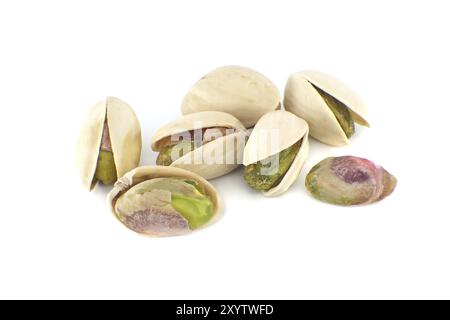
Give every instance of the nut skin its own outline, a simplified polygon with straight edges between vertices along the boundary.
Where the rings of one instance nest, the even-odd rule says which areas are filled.
[[[305,181],[305,185],[308,191],[318,200],[338,205],[347,206],[373,203],[382,200],[393,192],[397,183],[397,179],[383,168],[366,159],[350,156],[344,156],[342,157],[333,157],[324,159],[313,167],[308,174]]]
[[[290,167],[296,156],[301,146],[301,140],[288,148],[283,150],[277,154],[269,157],[256,163],[245,166],[244,173],[244,179],[250,187],[256,190],[268,191],[279,183]],[[266,175],[262,173],[262,169],[269,169],[275,163],[277,170],[272,174]]]

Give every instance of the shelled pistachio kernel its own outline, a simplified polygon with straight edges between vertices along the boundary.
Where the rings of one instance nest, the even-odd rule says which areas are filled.
[[[366,159],[350,156],[345,156],[341,157],[332,157],[324,159],[313,167],[308,174],[305,181],[305,185],[308,191],[316,198],[322,201],[345,206],[363,204],[367,204],[382,200],[393,192],[397,183],[397,179],[383,168]]]

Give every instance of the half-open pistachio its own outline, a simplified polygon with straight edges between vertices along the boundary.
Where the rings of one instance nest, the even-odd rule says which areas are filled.
[[[349,143],[349,139],[355,132],[355,122],[364,126],[370,126],[366,120],[367,112],[365,105],[358,95],[340,81],[326,74],[316,71],[311,70],[292,74],[289,78],[286,85],[284,99],[284,105],[286,109],[307,121],[309,125],[312,137],[325,143],[337,146],[344,145]]]
[[[114,188],[108,195],[108,205],[117,218],[126,226],[136,232],[147,235],[156,236],[168,236],[184,234],[206,226],[216,219],[220,211],[220,201],[217,191],[206,180],[191,172],[179,168],[159,166],[146,166],[136,168],[119,179]]]
[[[252,132],[244,150],[243,164],[246,166],[244,170],[244,178],[248,185],[254,189],[262,191],[265,196],[276,196],[286,191],[297,179],[309,151],[308,136],[308,125],[304,120],[287,111],[279,110],[265,114],[258,122]]]
[[[242,155],[247,134],[246,128],[233,116],[224,112],[212,111],[204,111],[183,116],[159,129],[155,134],[152,140],[152,150],[159,152],[156,163],[159,165],[168,165],[183,168],[194,172],[207,179],[210,179],[227,174],[238,167],[242,162]]]
[[[117,98],[109,97],[107,99],[93,106],[89,111],[82,128],[77,147],[77,161],[80,171],[82,182],[87,189],[92,190],[98,181],[106,185],[113,184],[117,179],[125,173],[134,168],[139,164],[141,149],[141,131],[138,119],[130,106],[125,102]]]
[[[187,114],[205,111],[220,111],[228,113],[240,120],[245,127],[253,127],[260,117],[266,113],[275,110],[280,107],[280,98],[278,89],[271,81],[261,74],[251,69],[238,66],[225,66],[214,70],[207,74],[194,84],[185,97],[182,103],[182,113]]]
[[[381,200],[391,194],[395,188],[397,182],[396,178],[383,168],[366,159],[350,156],[326,158],[314,166],[306,177],[305,185],[309,192],[316,198],[322,201],[345,206],[351,205],[366,204]]]

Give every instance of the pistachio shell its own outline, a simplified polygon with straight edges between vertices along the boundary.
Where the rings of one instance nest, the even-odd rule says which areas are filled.
[[[238,66],[226,66],[214,70],[202,77],[197,83],[193,85],[183,100],[181,109],[183,114],[188,114],[203,111],[222,111],[231,114],[241,121],[244,126],[248,128],[254,126],[260,117],[266,113],[277,109],[280,105],[280,98],[278,89],[271,81],[261,74],[251,69]]]
[[[349,143],[348,138],[340,123],[322,95],[318,92],[317,88],[321,90],[347,107],[353,121],[361,125],[370,126],[366,120],[367,116],[367,110],[363,102],[359,96],[347,86],[337,79],[318,71],[311,70],[294,73],[290,76],[285,87],[284,104],[286,110],[291,112],[304,119],[308,122],[312,137],[330,145],[341,146]]]
[[[223,127],[245,131],[246,129],[239,120],[232,115],[224,112],[214,111],[204,111],[185,115],[169,123],[157,130],[152,139],[151,147],[153,151],[160,151],[161,147],[159,143],[165,138],[192,130],[204,128]]]
[[[134,169],[123,176],[116,183],[114,187],[107,197],[107,204],[112,213],[127,227],[137,232],[151,236],[168,236],[185,234],[198,229],[204,228],[218,219],[221,211],[221,200],[216,190],[211,184],[201,177],[192,172],[178,168],[159,166],[142,166]],[[132,196],[136,192],[136,188],[140,188],[143,184],[159,178],[181,179],[184,181],[191,181],[196,184],[197,190],[202,190],[201,194],[207,197],[213,205],[212,217],[207,216],[207,220],[195,220],[195,217],[183,216],[179,211],[183,204],[183,198],[175,205],[168,208],[164,206],[164,210],[154,209],[155,201],[164,201],[164,197],[170,196],[171,191],[164,187],[159,187],[161,193],[156,195],[155,200],[150,197],[140,199]],[[123,209],[125,205],[132,209],[139,217],[130,220],[124,214]],[[132,194],[126,194],[131,190]],[[145,192],[145,185],[143,189]]]
[[[276,196],[285,192],[295,182],[298,177],[309,152],[309,148],[308,135],[309,131],[308,124],[302,119],[289,112],[282,110],[278,110],[265,114],[258,122],[252,132],[244,150],[243,163],[246,166],[256,163],[285,150],[301,140],[301,145],[292,163],[280,182],[269,190],[262,193],[267,196]]]
[[[340,205],[351,205],[366,204],[378,201],[391,194],[395,188],[397,182],[396,178],[383,168],[366,159],[350,156],[326,158],[313,167],[306,177],[305,185],[309,192],[316,198],[322,201]]]
[[[163,145],[163,141],[170,137],[175,137],[175,139],[190,131],[208,128],[226,128],[233,129],[234,132],[205,143],[172,162],[169,166],[182,168],[194,172],[206,179],[212,179],[226,174],[237,168],[242,161],[242,155],[247,134],[246,128],[233,116],[224,112],[212,111],[204,111],[183,116],[161,128],[157,131],[152,139],[152,151],[161,152]]]
[[[77,160],[83,185],[88,189],[92,189],[97,182],[95,175],[99,159],[100,149],[102,142],[102,136],[106,119],[109,130],[110,147],[112,151],[117,178],[121,176],[125,173],[139,165],[141,149],[141,131],[139,122],[133,110],[126,102],[114,97],[108,97],[107,99],[94,105],[89,111],[86,119],[82,127],[77,147]]]
[[[242,161],[242,156],[245,144],[246,132],[241,131],[236,133],[230,134],[203,145],[173,162],[171,166],[185,169],[196,173],[208,180],[225,175],[238,168]]]

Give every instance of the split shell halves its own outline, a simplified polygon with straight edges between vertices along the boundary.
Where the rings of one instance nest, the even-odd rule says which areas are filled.
[[[324,98],[316,88],[320,89],[331,98],[343,104],[348,111],[352,121],[364,126],[369,126],[367,120],[367,109],[361,98],[351,89],[339,80],[322,72],[312,70],[293,73],[289,78],[285,87],[284,100],[285,109],[304,119],[309,124],[311,136],[320,141],[335,146],[340,146],[350,143],[346,134],[335,115],[326,102]]]
[[[110,145],[113,154],[117,177],[120,177],[127,172],[139,165],[142,141],[140,124],[133,110],[126,102],[114,97],[108,97],[107,99],[94,105],[88,112],[87,116],[81,130],[77,147],[77,161],[83,186],[87,189],[92,190],[95,186],[97,182],[95,175],[101,146],[105,123],[108,122]]]
[[[277,196],[287,191],[292,184],[297,180],[309,152],[309,143],[308,139],[309,129],[308,124],[304,120],[289,112],[282,110],[278,110],[265,114],[258,122],[252,132],[244,150],[243,163],[246,166],[265,159],[282,151],[292,146],[301,140],[301,145],[292,163],[280,182],[269,190],[262,193],[267,196]]]
[[[226,128],[229,133],[215,138],[211,141],[202,144],[188,153],[183,155],[171,163],[170,166],[181,168],[192,171],[206,179],[212,179],[226,174],[237,168],[242,162],[242,157],[247,131],[241,122],[233,116],[227,113],[215,111],[204,111],[183,116],[159,129],[153,136],[151,146],[153,151],[160,152],[163,147],[162,142],[172,137],[177,140],[183,136],[183,133],[187,133],[194,138],[192,131],[210,128]]]

